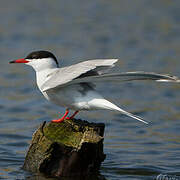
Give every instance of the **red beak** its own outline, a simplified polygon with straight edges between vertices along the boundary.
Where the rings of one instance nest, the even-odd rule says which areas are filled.
[[[27,61],[27,60],[23,58],[24,59],[19,59],[12,61],[8,62],[11,63],[28,63],[30,61]]]

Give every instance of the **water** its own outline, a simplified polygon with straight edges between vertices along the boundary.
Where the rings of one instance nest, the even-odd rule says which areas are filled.
[[[52,1],[48,0],[31,1],[17,0],[12,1],[7,0],[1,2],[0,11],[0,114],[0,179],[47,179],[40,175],[36,175],[26,172],[21,169],[28,146],[31,140],[32,134],[41,123],[57,117],[57,112],[63,112],[64,108],[59,108],[47,102],[42,96],[35,85],[34,74],[30,68],[22,65],[9,65],[8,61],[26,56],[30,51],[43,49],[52,51],[59,59],[61,65],[76,63],[82,60],[97,58],[121,58],[121,71],[128,71],[141,70],[172,74],[180,77],[180,52],[179,48],[180,36],[180,21],[179,1],[171,1],[165,0],[153,1],[149,0],[145,1],[136,0],[132,1],[113,0],[109,1],[86,1],[78,0],[74,1],[56,0]],[[151,124],[145,125],[135,120],[116,113],[103,111],[80,113],[78,117],[90,121],[104,122],[106,126],[104,149],[107,157],[101,167],[100,173],[105,179],[116,180],[141,179],[145,180],[154,179],[160,174],[174,175],[179,176],[180,158],[180,105],[179,101],[180,95],[180,84],[150,82],[134,82],[99,86],[99,90],[112,101],[125,109],[145,118]]]

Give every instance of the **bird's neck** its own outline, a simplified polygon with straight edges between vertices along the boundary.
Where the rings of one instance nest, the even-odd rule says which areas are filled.
[[[48,68],[46,69],[41,70],[37,71],[36,72],[36,81],[39,89],[41,90],[42,85],[50,78],[52,73],[58,69],[56,68]]]

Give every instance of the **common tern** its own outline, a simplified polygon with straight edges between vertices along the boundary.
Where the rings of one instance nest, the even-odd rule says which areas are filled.
[[[52,122],[59,123],[66,119],[73,119],[78,112],[82,110],[100,110],[100,109],[117,111],[128,116],[144,123],[148,124],[144,119],[140,117],[126,111],[117,106],[106,99],[95,89],[95,84],[101,82],[107,83],[108,82],[115,82],[139,80],[150,80],[166,82],[179,82],[180,80],[175,76],[153,73],[154,72],[133,71],[135,72],[113,73],[109,73],[108,70],[117,65],[119,60],[120,59],[101,59],[89,60],[78,63],[73,65],[60,68],[58,62],[56,58],[51,52],[47,51],[35,51],[28,54],[25,58],[14,60],[9,63],[22,63],[27,65],[32,66],[36,73],[36,79],[37,85],[40,90],[46,99],[52,102],[57,105],[65,107],[66,111],[64,115],[60,118],[52,121]],[[74,110],[74,113],[68,118],[69,110]]]

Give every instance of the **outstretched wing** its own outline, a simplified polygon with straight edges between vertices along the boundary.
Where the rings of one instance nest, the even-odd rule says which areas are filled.
[[[167,74],[160,74],[152,72],[134,71],[136,72],[128,72],[118,73],[104,74],[91,76],[87,76],[82,78],[78,78],[68,83],[69,84],[81,83],[86,82],[91,82],[95,83],[100,82],[122,82],[127,81],[144,80],[152,80],[160,82],[180,82],[180,80],[178,77],[169,75]]]
[[[53,88],[66,86],[72,84],[87,82],[93,83],[102,82],[122,82],[126,81],[143,80],[152,80],[162,82],[180,82],[179,78],[178,77],[165,74],[160,74],[152,72],[135,71],[135,72],[113,73],[110,74],[106,73],[110,68],[114,67],[114,64],[119,60],[117,59],[109,59],[105,60],[93,60],[87,61],[70,66],[58,69],[58,70],[54,72],[51,76],[41,87],[42,91],[45,91]]]
[[[79,79],[90,76],[98,76],[106,72],[111,68],[114,67],[115,63],[119,60],[117,59],[99,59],[95,60],[90,60],[86,61],[76,64],[62,68],[60,68],[52,74],[50,74],[50,76],[46,82],[41,86],[41,89],[44,91],[54,88],[58,86],[62,86],[67,84],[74,80],[79,78]]]

